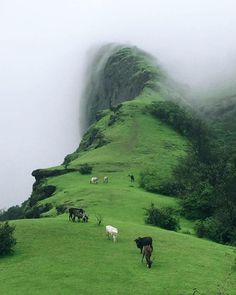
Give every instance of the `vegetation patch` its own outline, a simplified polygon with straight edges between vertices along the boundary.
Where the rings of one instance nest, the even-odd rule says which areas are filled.
[[[91,174],[92,172],[93,167],[87,163],[80,165],[80,168],[79,166],[78,171],[82,174]]]
[[[43,182],[41,182],[34,185],[34,188],[30,198],[29,198],[27,206],[31,207],[35,206],[37,202],[48,198],[52,196],[55,192],[56,190],[56,186],[52,185],[45,185],[45,183]]]
[[[67,205],[65,204],[61,204],[57,206],[56,207],[57,215],[59,215],[65,213],[67,209]]]
[[[47,204],[41,205],[36,205],[30,208],[27,208],[25,214],[25,218],[40,218],[40,216],[41,214],[49,211],[53,208],[52,204],[48,203]]]
[[[78,150],[77,151],[77,152],[86,151],[93,148],[95,149],[103,146],[109,143],[109,141],[104,135],[101,130],[95,127],[90,127],[86,133],[85,134],[81,142]]]
[[[143,188],[147,191],[161,194],[169,196],[178,196],[180,192],[182,189],[181,184],[177,182],[174,178],[175,177],[171,178],[167,179],[167,178],[160,177],[160,171],[156,168],[147,168],[140,172],[139,182],[141,187]]]
[[[10,225],[6,220],[6,222],[0,223],[0,256],[6,255],[12,253],[13,251],[13,247],[14,247],[16,243],[16,239],[14,237],[15,226],[14,225]]]
[[[145,209],[145,223],[153,225],[158,226],[165,229],[170,230],[176,231],[180,229],[180,226],[178,218],[176,216],[176,209],[169,207],[158,208],[154,206],[153,202],[150,207],[150,208]]]
[[[36,182],[38,182],[45,178],[58,176],[73,172],[77,171],[76,170],[72,168],[73,169],[39,169],[35,170],[32,172],[32,176],[34,176],[36,180]]]

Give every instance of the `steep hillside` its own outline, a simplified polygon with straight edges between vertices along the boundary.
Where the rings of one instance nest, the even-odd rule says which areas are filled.
[[[181,229],[177,233],[144,224],[144,210],[152,203],[159,208],[168,206],[178,209],[179,205],[175,198],[147,192],[140,188],[139,182],[140,172],[154,169],[158,171],[157,182],[167,181],[171,180],[174,167],[187,155],[191,143],[188,138],[182,135],[168,125],[152,115],[149,108],[154,101],[158,104],[167,99],[181,99],[181,97],[169,83],[164,72],[154,64],[149,56],[134,48],[109,47],[109,54],[99,53],[103,61],[98,70],[101,75],[98,82],[94,91],[89,91],[86,104],[91,106],[91,110],[87,110],[88,122],[93,122],[85,133],[78,149],[66,157],[62,165],[46,169],[39,169],[33,172],[36,180],[32,194],[25,208],[27,217],[47,217],[47,218],[15,220],[17,243],[15,255],[0,260],[0,290],[2,294],[34,294],[112,294],[128,295],[137,294],[189,295],[198,293],[207,295],[226,294],[234,295],[236,290],[235,257],[234,248],[217,244],[206,240],[195,238],[193,230],[193,224],[180,217]],[[152,236],[154,241],[153,266],[149,271],[141,260],[141,256],[133,240],[139,236]],[[68,221],[68,212],[57,216],[57,208],[62,205],[67,208],[73,206],[84,208],[89,216],[89,223],[75,223]],[[104,228],[108,223],[120,229],[117,244],[106,238]],[[82,174],[78,171],[86,164],[92,168],[92,174]],[[90,184],[90,176],[98,176],[99,184]],[[103,183],[103,176],[108,176],[109,182]],[[129,174],[134,175],[135,181],[131,183]],[[102,224],[98,226],[98,218],[102,218]],[[95,87],[92,82],[89,87]]]
[[[89,205],[89,198],[84,199],[81,205],[76,201],[79,199],[78,195],[83,195],[81,189],[89,183],[91,175],[81,175],[77,170],[84,164],[88,164],[92,166],[92,175],[97,175],[101,182],[106,174],[114,186],[121,192],[124,182],[127,186],[129,182],[128,174],[133,174],[136,179],[136,186],[138,186],[139,173],[148,168],[154,168],[159,170],[159,181],[167,180],[171,178],[173,169],[181,158],[185,157],[190,144],[187,139],[181,136],[175,131],[165,124],[159,121],[149,114],[147,107],[154,98],[157,100],[161,98],[148,90],[134,100],[123,104],[119,108],[113,111],[105,111],[102,118],[90,127],[81,142],[80,146],[77,151],[66,157],[65,165],[53,168],[49,170],[40,170],[35,173],[37,181],[34,186],[34,190],[29,203],[33,205],[29,209],[32,213],[39,204],[35,205],[35,200],[45,199],[43,203],[52,203],[55,208],[44,214],[51,214],[55,209],[56,204],[68,203],[83,206],[89,206],[91,210],[94,206],[92,201]],[[97,189],[100,195],[107,193],[107,187],[103,187],[100,192],[100,185]],[[51,190],[53,197],[45,196],[45,191]],[[138,197],[135,201],[136,203],[138,199],[148,205],[145,199]],[[112,204],[115,211],[117,209],[116,204]],[[129,211],[132,208],[127,208],[127,216]],[[80,184],[80,178],[84,180]],[[148,194],[141,191],[140,194]],[[56,188],[55,193],[52,188]],[[91,194],[90,189],[87,194]],[[140,216],[142,219],[142,212]]]
[[[101,130],[104,145],[98,145],[97,138],[88,145],[82,143],[83,148],[73,155],[74,159],[68,163],[68,173],[55,176],[55,171],[66,172],[63,166],[42,171],[48,176],[44,179],[44,186],[55,186],[56,190],[51,197],[41,200],[40,204],[50,203],[54,208],[42,215],[47,216],[56,216],[55,206],[60,205],[83,207],[90,216],[87,224],[69,222],[67,213],[51,218],[16,221],[18,245],[14,256],[0,260],[1,274],[0,280],[1,292],[5,294],[32,294],[32,290],[37,294],[62,294],[85,293],[90,295],[97,294],[140,294],[144,294],[192,295],[195,289],[206,295],[217,295],[222,289],[230,295],[235,295],[235,273],[231,273],[235,257],[234,248],[199,239],[190,234],[185,234],[181,232],[192,233],[192,224],[181,218],[181,231],[177,233],[145,225],[143,208],[147,207],[152,203],[159,207],[167,206],[178,207],[176,199],[146,192],[140,189],[137,180],[139,173],[144,167],[152,165],[158,166],[161,178],[169,178],[173,167],[181,157],[185,156],[189,142],[169,127],[146,113],[146,107],[153,99],[153,93],[147,92],[135,100],[123,104],[113,120],[114,112],[110,111],[91,127]],[[134,242],[135,237],[152,235],[154,241],[153,266],[149,271],[141,261],[141,256]],[[82,175],[76,170],[83,162],[93,165],[93,175],[98,176],[101,181],[97,184],[89,184],[90,175]],[[118,244],[106,239],[104,227],[108,223],[119,228]],[[136,180],[133,184],[129,182],[128,173],[134,173]],[[109,183],[102,183],[103,175],[109,175]],[[101,227],[96,224],[99,214],[103,218]]]
[[[165,72],[152,56],[136,47],[130,47],[113,44],[109,44],[101,48],[96,52],[87,74],[88,77],[81,103],[81,110],[80,114],[81,120],[81,130],[84,132],[96,119],[96,115],[98,111],[114,107],[125,101],[131,100],[140,95],[143,90],[147,87],[155,91],[164,95],[166,99],[175,99],[179,101],[181,100],[181,96],[176,89],[175,83],[169,79]]]
[[[106,139],[106,144],[98,147],[96,140],[78,152],[77,157],[68,164],[68,173],[56,176],[46,177],[44,185],[57,187],[52,196],[41,201],[40,205],[48,203],[53,204],[53,209],[43,214],[45,216],[56,216],[56,205],[76,206],[84,208],[89,215],[89,224],[69,222],[67,213],[56,217],[17,221],[17,244],[15,256],[0,261],[2,268],[0,282],[3,294],[31,294],[33,288],[35,294],[58,294],[85,293],[90,295],[97,294],[143,294],[144,284],[147,294],[192,295],[195,288],[202,294],[217,295],[221,289],[232,295],[236,287],[235,273],[231,273],[235,257],[234,249],[203,240],[181,232],[192,233],[192,224],[181,218],[181,229],[179,233],[172,232],[145,225],[143,208],[147,208],[152,202],[158,207],[170,206],[178,207],[176,199],[146,192],[140,189],[137,180],[140,171],[146,166],[157,165],[162,178],[169,178],[173,167],[186,152],[189,142],[170,128],[145,112],[145,106],[151,97],[145,94],[137,100],[124,103],[115,122],[109,125],[112,113],[108,113],[90,128],[99,128]],[[141,256],[133,241],[137,236],[152,236],[154,240],[153,267],[149,271],[141,261]],[[93,174],[101,180],[97,185],[89,183],[91,175],[82,175],[76,170],[83,162],[93,165]],[[106,239],[104,227],[108,223],[119,228],[119,236],[117,244]],[[136,179],[135,184],[130,184],[128,173],[133,173]],[[109,175],[109,183],[102,183],[103,175]],[[97,215],[102,217],[102,226],[97,226]],[[64,171],[64,166],[55,169]],[[54,173],[55,168],[46,171]]]

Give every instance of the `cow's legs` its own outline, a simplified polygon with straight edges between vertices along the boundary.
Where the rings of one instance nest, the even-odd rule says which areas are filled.
[[[141,262],[142,261],[143,264],[143,260],[145,255],[143,252],[142,258]]]

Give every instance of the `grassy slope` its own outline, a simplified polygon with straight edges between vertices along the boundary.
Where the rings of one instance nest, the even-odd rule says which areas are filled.
[[[49,184],[57,185],[57,194],[42,202],[51,202],[55,205],[63,203],[72,204],[86,208],[91,221],[87,224],[72,223],[68,221],[68,215],[64,215],[54,218],[46,218],[38,220],[25,220],[13,222],[17,225],[17,238],[18,242],[15,255],[0,260],[0,294],[33,294],[51,294],[158,294],[169,295],[192,294],[192,290],[196,287],[204,294],[217,294],[218,284],[225,284],[235,254],[232,248],[199,239],[193,236],[176,233],[145,225],[143,221],[143,208],[148,206],[152,202],[159,206],[177,206],[175,198],[151,194],[140,189],[136,181],[134,185],[130,185],[128,174],[133,172],[137,179],[139,171],[146,167],[157,163],[162,178],[169,177],[172,169],[180,157],[184,156],[189,143],[170,128],[159,122],[144,112],[145,104],[153,99],[152,93],[145,94],[135,101],[124,103],[121,120],[107,129],[108,117],[104,117],[98,124],[111,143],[100,148],[83,153],[81,157],[72,162],[70,167],[77,167],[82,163],[89,163],[94,165],[93,174],[101,178],[107,174],[110,180],[108,184],[100,183],[96,185],[89,184],[90,176],[73,173],[47,179]],[[133,241],[139,235],[151,235],[154,239],[154,262],[153,267],[150,271],[140,262],[141,256]],[[119,228],[119,240],[117,244],[107,240],[104,231],[104,224],[111,224]],[[232,275],[228,283],[228,294],[236,294],[235,275]],[[96,226],[96,216],[99,212],[104,218],[102,227]],[[182,230],[190,229],[192,225],[182,219]]]

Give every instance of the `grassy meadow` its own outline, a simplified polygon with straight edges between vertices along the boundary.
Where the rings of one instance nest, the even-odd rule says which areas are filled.
[[[53,204],[54,208],[43,215],[45,218],[12,221],[16,226],[16,235],[17,243],[14,254],[0,259],[0,295],[42,294],[57,295],[76,294],[97,295],[102,294],[139,295],[192,295],[195,288],[203,295],[236,294],[236,274],[233,270],[236,254],[233,248],[195,237],[192,223],[182,218],[180,220],[181,228],[179,232],[173,232],[146,225],[144,221],[144,209],[152,203],[159,207],[170,206],[179,207],[176,198],[149,193],[140,188],[138,182],[139,174],[142,170],[153,166],[158,167],[161,179],[169,178],[174,167],[187,154],[189,142],[170,128],[149,115],[145,110],[145,106],[150,100],[150,95],[124,104],[118,121],[108,128],[109,114],[102,118],[96,125],[111,142],[97,149],[91,148],[80,153],[80,156],[69,164],[69,168],[78,168],[81,164],[88,163],[93,166],[92,176],[98,176],[100,180],[98,184],[89,184],[90,175],[82,175],[78,172],[48,178],[46,183],[57,186],[56,194],[40,202]],[[135,237],[151,235],[154,241],[153,266],[150,270],[141,261],[141,256],[134,242]],[[60,204],[84,208],[89,216],[89,223],[69,222],[67,213],[57,216],[55,207]],[[114,243],[105,236],[105,227],[108,223],[119,229],[118,243]],[[97,225],[97,214],[103,218],[101,226]],[[132,173],[135,177],[135,182],[131,184],[128,175]],[[109,183],[103,183],[102,179],[106,174],[109,178]]]

